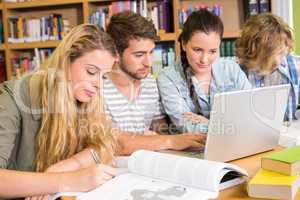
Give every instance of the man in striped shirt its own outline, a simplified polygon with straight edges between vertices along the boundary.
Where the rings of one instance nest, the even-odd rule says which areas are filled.
[[[115,41],[119,57],[119,61],[114,71],[108,74],[104,81],[104,98],[107,114],[111,117],[113,124],[122,131],[118,138],[121,148],[121,154],[130,154],[136,150],[140,149],[157,150],[169,149],[180,150],[188,148],[203,148],[205,136],[201,134],[190,134],[188,133],[176,135],[159,135],[164,130],[169,130],[166,124],[165,116],[161,105],[156,82],[150,74],[152,54],[154,50],[157,38],[155,29],[153,23],[138,14],[126,11],[113,15],[107,28],[107,31]]]

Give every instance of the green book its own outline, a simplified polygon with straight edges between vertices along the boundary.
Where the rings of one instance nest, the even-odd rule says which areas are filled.
[[[225,41],[223,41],[225,40],[221,41],[220,50],[220,55],[221,57],[225,57]]]
[[[296,175],[300,174],[300,146],[296,146],[294,147],[288,148],[278,152],[270,154],[270,155],[263,157],[262,156],[261,165],[264,170],[265,169],[281,173],[287,175]]]
[[[230,56],[235,56],[236,54],[236,45],[235,47],[236,43],[235,41],[231,41],[231,51],[232,55]]]
[[[231,41],[225,41],[225,57],[230,57],[232,53],[231,52]]]

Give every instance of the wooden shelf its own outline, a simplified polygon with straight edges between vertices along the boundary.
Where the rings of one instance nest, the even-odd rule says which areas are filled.
[[[240,37],[241,33],[241,30],[237,31],[228,31],[224,32],[223,37],[223,38],[227,39],[225,38],[236,38]]]
[[[29,49],[40,48],[53,48],[57,47],[60,42],[61,41],[45,41],[43,42],[39,42],[23,43],[9,43],[8,45],[8,49],[15,50]]]
[[[75,4],[79,4],[83,3],[83,0],[46,0],[36,0],[32,1],[25,2],[13,3],[6,3],[6,8],[9,9],[21,9],[26,8],[43,7],[51,6],[66,5]]]
[[[159,33],[160,41],[173,41],[177,40],[176,35],[175,33]]]
[[[88,2],[93,3],[94,3],[101,2],[99,3],[104,2],[111,2],[113,0],[88,0]]]
[[[87,23],[91,12],[99,8],[105,7],[118,0],[34,0],[23,2],[13,3],[5,2],[0,0],[0,14],[2,18],[3,26],[3,30],[4,41],[8,40],[10,33],[10,29],[8,21],[8,18],[12,16],[27,18],[39,18],[54,13],[62,14],[64,18],[69,20],[69,26],[71,27],[83,23]],[[242,26],[244,22],[243,4],[241,0],[201,0],[197,1],[191,0],[170,0],[172,3],[172,20],[174,31],[173,33],[167,33],[164,31],[160,30],[158,34],[161,42],[174,43],[176,54],[180,52],[179,42],[177,42],[178,37],[181,32],[179,28],[179,21],[178,10],[190,7],[188,6],[202,2],[211,6],[218,4],[224,8],[224,12],[221,13],[221,17],[223,21],[225,29],[224,32],[224,39],[240,37]],[[0,49],[1,53],[5,53],[6,70],[8,79],[10,79],[13,74],[13,68],[11,60],[15,55],[35,48],[56,48],[61,41],[40,41],[42,42],[22,43],[6,43],[0,44]],[[156,1],[152,0],[149,0],[149,6],[156,5]]]
[[[223,39],[232,38],[236,38],[240,37],[241,33],[241,30],[237,30],[239,31],[225,31],[223,34]],[[180,35],[182,31],[182,29],[179,29],[178,31],[178,35]]]
[[[5,48],[4,44],[0,44],[0,49],[1,51],[5,50]]]

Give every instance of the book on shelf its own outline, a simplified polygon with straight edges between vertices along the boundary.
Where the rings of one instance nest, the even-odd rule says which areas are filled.
[[[234,57],[236,53],[235,42],[235,40],[230,40],[226,39],[228,40],[222,40],[220,46],[220,56],[223,57]]]
[[[156,6],[154,6],[150,8],[150,12],[151,18],[156,30],[160,30],[161,27],[159,25],[159,18],[158,7]]]
[[[300,173],[300,146],[294,146],[296,147],[291,147],[278,152],[273,153],[262,158],[261,162],[261,166],[263,169],[270,170],[287,175],[299,175]]]
[[[256,15],[260,13],[270,12],[271,11],[270,0],[244,0],[245,14],[245,16],[246,18],[252,15]]]
[[[152,74],[156,77],[164,67],[170,66],[174,67],[175,65],[175,52],[174,48],[170,47],[169,48],[163,47],[162,46],[158,44],[155,49],[152,56]]]
[[[165,30],[167,32],[171,32],[172,29],[171,24],[171,6],[169,1],[167,0],[160,0],[162,1],[157,1],[157,17],[159,30]],[[156,21],[155,23],[157,23]]]
[[[109,12],[108,8],[98,8],[100,9],[96,9],[98,10],[94,12],[89,16],[89,23],[98,25],[100,27],[104,29],[105,29],[106,25],[108,24],[108,20]]]
[[[4,38],[3,29],[3,23],[1,18],[0,21],[0,44],[4,42]]]
[[[0,53],[0,83],[4,82],[6,80],[6,76],[5,61],[4,54],[2,53]]]
[[[148,14],[147,5],[147,0],[140,0],[139,3],[139,11],[140,15],[141,15],[146,18]]]
[[[248,5],[249,3],[249,9],[248,11],[250,15],[255,15],[259,13],[259,4],[258,0],[249,0]]]
[[[217,198],[219,191],[226,188],[239,184],[245,181],[246,171],[232,164],[216,162],[187,157],[164,153],[142,150],[134,152],[127,160],[127,168],[122,170],[120,174],[115,177],[94,190],[84,193],[78,195],[76,199],[83,200],[99,199],[99,197],[112,200],[127,199],[143,199],[143,197],[151,197],[151,199],[159,199],[159,197],[164,196],[164,199],[181,200],[195,200],[213,198]]]
[[[50,56],[53,51],[52,49],[39,49],[35,48],[34,51],[35,52],[23,52],[19,54],[14,56],[11,60],[11,61],[13,68],[13,76],[14,76],[18,78],[20,77],[25,73],[39,69],[42,63]]]
[[[35,42],[39,41],[56,40],[61,40],[64,36],[70,29],[68,20],[62,18],[62,14],[50,14],[49,16],[45,16],[40,18],[41,19],[35,18],[26,18],[15,16],[11,16],[8,18],[9,28],[9,35],[8,42],[12,43]]]
[[[105,7],[101,7],[94,11],[89,17],[89,23],[95,24],[105,29],[107,24],[108,24],[109,20],[113,14],[118,13],[124,11],[132,11],[136,13],[138,13],[145,17],[147,17],[147,1],[145,0],[127,0],[125,1],[113,1],[109,6]]]
[[[268,0],[259,0],[259,12],[262,13],[266,12],[270,12],[270,1]]]
[[[183,8],[179,10],[179,25],[182,29],[184,23],[189,15],[193,12],[200,9],[206,9],[218,16],[222,16],[221,15],[223,9],[222,6],[219,5],[209,6],[205,4],[201,3],[196,3],[198,4],[190,4],[187,9],[183,9]]]
[[[136,0],[132,1],[126,0],[128,1],[113,1],[110,5],[106,7],[102,7],[93,12],[89,17],[89,22],[97,25],[105,29],[105,28],[108,23],[111,16],[116,13],[124,11],[132,11],[141,15],[147,18],[153,22],[157,31],[162,30],[166,32],[172,32],[173,28],[171,20],[171,9],[172,11],[170,0],[160,0],[155,2],[155,3],[148,7],[148,3],[147,0]]]
[[[300,177],[298,176],[289,176],[279,173],[267,170],[261,169],[250,181],[248,184],[248,194],[250,197],[259,198],[280,199],[293,200],[300,185]]]

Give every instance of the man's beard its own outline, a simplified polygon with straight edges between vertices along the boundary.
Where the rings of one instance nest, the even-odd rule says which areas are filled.
[[[148,74],[144,75],[145,76],[140,76],[137,74],[133,72],[129,71],[123,63],[124,62],[120,62],[120,65],[119,66],[121,70],[125,73],[131,78],[137,80],[141,80],[147,77]]]

